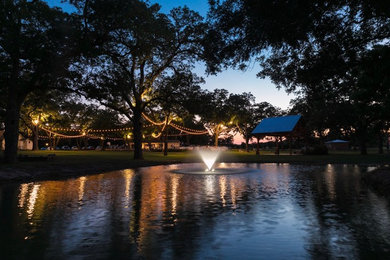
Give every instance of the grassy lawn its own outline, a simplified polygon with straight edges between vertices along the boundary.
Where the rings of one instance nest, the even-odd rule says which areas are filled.
[[[19,162],[12,165],[0,163],[0,180],[2,176],[20,176],[20,180],[33,178],[57,178],[104,172],[114,170],[162,164],[193,162],[200,162],[199,156],[193,152],[169,152],[168,156],[163,156],[162,152],[144,152],[144,161],[133,160],[133,153],[125,151],[22,151],[20,155],[37,156],[46,156],[49,154],[56,153],[54,160],[29,162]],[[351,164],[390,164],[390,154],[377,154],[373,153],[363,156],[354,151],[342,152],[335,152],[328,155],[313,156],[303,155],[288,155],[288,151],[281,151],[281,155],[277,156],[273,154],[273,151],[261,151],[260,157],[253,152],[229,151],[221,154],[218,161],[223,162],[273,163],[314,164],[340,163]]]

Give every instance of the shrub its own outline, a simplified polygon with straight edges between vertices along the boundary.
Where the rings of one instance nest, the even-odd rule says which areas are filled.
[[[316,145],[314,146],[305,147],[302,149],[302,153],[306,155],[324,155],[328,154],[328,148],[324,145]]]

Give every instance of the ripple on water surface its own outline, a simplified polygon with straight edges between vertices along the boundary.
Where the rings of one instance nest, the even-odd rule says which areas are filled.
[[[360,181],[361,173],[368,169],[345,165],[301,166],[283,164],[222,164],[228,168],[251,168],[248,172],[239,174],[197,175],[171,173],[184,165],[158,166],[101,174],[60,181],[48,181],[18,184],[0,185],[0,243],[1,255],[16,258],[121,258],[125,257],[162,258],[192,258],[196,259],[213,258],[308,258],[312,257],[335,258],[384,258],[389,257],[390,239],[390,212],[388,200],[375,194]],[[200,167],[197,165],[187,165],[184,167]]]

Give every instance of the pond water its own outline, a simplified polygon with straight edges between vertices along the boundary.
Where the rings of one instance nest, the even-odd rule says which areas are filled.
[[[390,258],[390,208],[389,201],[370,190],[361,181],[361,175],[368,168],[348,165],[300,166],[285,164],[232,164],[221,166],[246,167],[257,169],[248,173],[231,175],[190,175],[170,173],[181,166],[159,166],[94,175],[59,181],[47,181],[0,185],[0,257],[27,258],[83,259],[127,258],[164,259],[220,259],[233,258],[252,259],[347,258]]]

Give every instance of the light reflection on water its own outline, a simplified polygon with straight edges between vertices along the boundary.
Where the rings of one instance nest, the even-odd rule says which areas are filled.
[[[366,258],[371,257],[384,258],[390,256],[390,214],[389,201],[378,196],[360,182],[361,172],[368,169],[347,165],[297,166],[285,164],[237,164],[233,166],[257,168],[257,172],[233,175],[184,175],[169,172],[182,166],[160,166],[88,176],[62,181],[47,181],[17,185],[9,184],[0,186],[0,256],[12,256],[16,258],[93,258],[121,258],[125,257],[202,259],[207,258],[318,258]],[[223,167],[232,167],[226,163]]]

